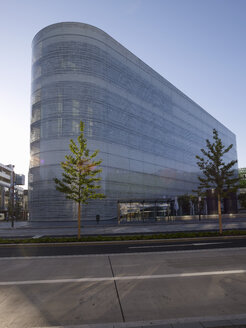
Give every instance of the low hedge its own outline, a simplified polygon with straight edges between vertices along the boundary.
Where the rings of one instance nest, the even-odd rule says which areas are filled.
[[[225,230],[221,236],[218,232],[177,232],[167,233],[139,235],[129,235],[107,236],[102,235],[94,236],[84,236],[79,239],[75,237],[49,237],[31,238],[9,239],[0,238],[0,244],[17,244],[40,243],[56,243],[89,242],[116,241],[123,241],[146,240],[171,239],[186,238],[208,237],[231,236],[239,236],[246,235],[246,230]]]

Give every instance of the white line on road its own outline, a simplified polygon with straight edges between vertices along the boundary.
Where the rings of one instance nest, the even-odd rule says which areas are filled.
[[[36,235],[31,238],[36,239],[42,237],[44,235]]]
[[[129,276],[103,277],[89,278],[91,277],[83,278],[62,279],[40,280],[17,281],[0,282],[0,286],[22,285],[37,284],[42,284],[65,283],[70,283],[93,282],[110,281],[131,280],[155,279],[171,278],[190,277],[207,276],[216,275],[224,275],[239,274],[246,273],[246,270],[241,269],[241,270],[214,271],[204,272],[181,273],[168,274],[156,275],[149,275]]]
[[[160,248],[169,247],[186,246],[198,246],[209,245],[220,244],[229,243],[227,242],[211,242],[207,243],[197,243],[183,244],[179,244],[163,245],[154,245],[138,246],[130,246],[127,248],[131,249],[135,249],[148,248]]]
[[[152,248],[159,248],[170,247],[183,246],[187,246],[187,244],[174,244],[176,245],[172,244],[174,245],[154,245],[138,246],[130,246],[127,248],[132,249],[137,249]],[[188,246],[192,245],[193,244],[188,244]]]
[[[228,243],[226,244],[231,243],[233,242],[210,242],[212,243],[208,242],[210,243],[193,243],[192,245],[196,246],[209,245],[219,244],[223,244]]]

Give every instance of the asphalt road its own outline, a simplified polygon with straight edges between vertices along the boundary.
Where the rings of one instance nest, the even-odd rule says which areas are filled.
[[[139,241],[109,242],[66,244],[56,244],[50,245],[44,244],[34,245],[36,244],[18,245],[14,245],[0,246],[0,257],[17,257],[42,256],[75,255],[100,254],[111,254],[132,253],[178,251],[208,249],[229,248],[246,247],[246,238],[244,237],[235,238],[227,237],[220,238],[198,239],[168,241],[168,240]]]
[[[164,328],[203,327],[217,327],[211,323],[218,322],[220,327],[226,327],[241,323],[246,320],[246,248],[229,245],[225,248],[211,249],[206,250],[204,245],[194,245],[202,242],[195,241],[183,246],[169,242],[162,245],[158,243],[131,243],[123,247],[167,246],[168,252],[160,248],[155,252],[142,247],[140,253],[135,252],[141,248],[130,248],[129,253],[101,254],[97,255],[39,256],[28,257],[32,248],[28,246],[20,249],[19,257],[14,257],[16,250],[11,257],[0,257],[0,328],[61,327],[105,328],[140,327]],[[71,246],[65,249],[86,253],[86,247]],[[50,254],[50,249],[42,246],[34,248]],[[64,249],[52,246],[53,250],[64,253]],[[236,240],[233,244],[242,245],[243,241]],[[176,247],[181,247],[182,251],[170,251]],[[10,249],[13,247],[1,247],[1,250]],[[217,247],[214,240],[213,248]],[[183,251],[186,246],[189,250]],[[202,249],[193,249],[198,246]]]

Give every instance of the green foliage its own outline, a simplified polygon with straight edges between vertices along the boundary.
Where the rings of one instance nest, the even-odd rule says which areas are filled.
[[[238,198],[240,202],[241,207],[246,208],[246,193],[242,193],[240,194],[239,194]]]
[[[15,209],[14,211],[16,219],[20,219],[21,217],[22,211],[22,207],[20,201],[18,200],[15,205]]]
[[[8,239],[0,238],[0,244],[28,244],[32,243],[33,244],[46,243],[50,244],[57,243],[64,243],[87,242],[95,242],[102,241],[100,242],[117,241],[146,240],[167,239],[190,238],[209,237],[213,237],[222,236],[217,232],[202,231],[204,232],[179,232],[165,233],[146,235],[131,235],[109,236],[88,236],[79,238],[73,237],[43,237],[32,239],[33,238],[17,239]],[[223,232],[223,236],[235,236],[246,235],[246,230],[228,230]]]
[[[240,179],[239,186],[241,188],[246,188],[246,179]]]
[[[229,193],[237,191],[238,187],[239,178],[235,174],[235,170],[232,169],[237,162],[237,160],[233,160],[227,164],[223,160],[223,156],[230,151],[233,146],[232,144],[226,148],[222,143],[221,139],[219,138],[217,130],[213,128],[213,144],[207,138],[206,143],[206,149],[200,149],[204,156],[205,157],[197,156],[198,161],[197,163],[203,175],[198,177],[200,184],[198,188],[195,192],[199,195],[205,195],[207,190],[214,189],[216,194],[225,197]]]
[[[239,177],[240,181],[239,182],[240,188],[246,188],[246,170],[244,167],[243,169],[239,169]]]
[[[80,121],[80,134],[77,139],[78,144],[76,144],[71,138],[69,147],[72,154],[65,156],[65,161],[61,162],[61,166],[64,172],[62,174],[62,179],[54,178],[57,190],[66,194],[66,198],[74,201],[78,203],[87,204],[89,199],[105,198],[105,196],[101,193],[96,192],[101,188],[98,182],[102,179],[96,176],[103,170],[100,168],[98,168],[102,161],[100,160],[94,160],[98,153],[98,149],[91,156],[87,147],[87,142],[84,136],[84,123]]]

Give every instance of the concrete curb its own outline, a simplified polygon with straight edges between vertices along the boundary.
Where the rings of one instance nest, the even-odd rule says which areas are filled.
[[[231,315],[211,317],[201,317],[187,318],[173,319],[146,321],[128,322],[93,324],[74,325],[58,326],[36,327],[37,328],[216,328],[220,327],[221,328],[246,327],[246,314],[240,314],[236,315]]]

